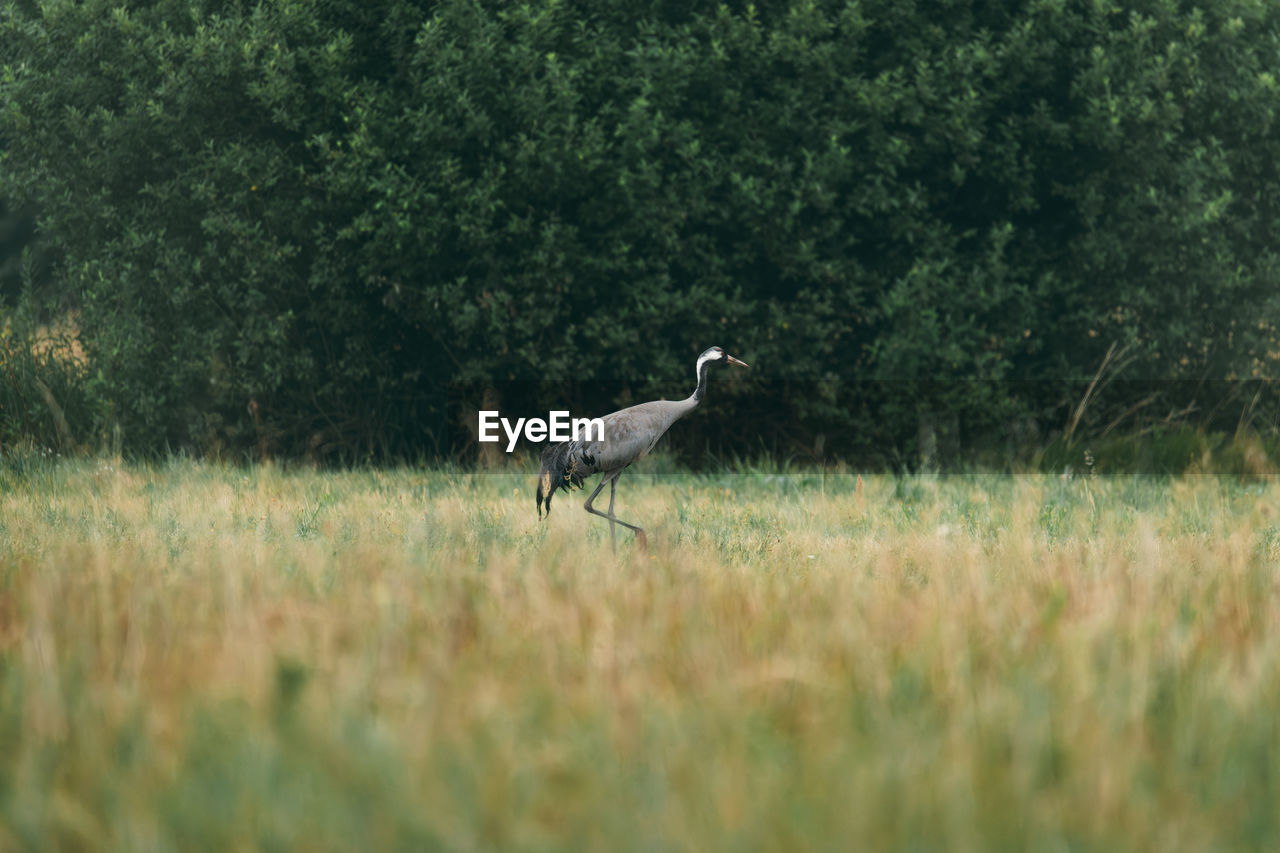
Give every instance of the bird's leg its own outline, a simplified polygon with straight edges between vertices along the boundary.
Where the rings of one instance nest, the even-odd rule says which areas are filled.
[[[610,482],[610,478],[606,476],[600,482],[586,500],[584,504],[584,509],[591,514],[604,515],[593,509],[592,505],[594,500],[607,483]]]
[[[611,549],[616,555],[616,517],[614,514],[614,507],[616,491],[616,484],[619,477],[615,476],[610,479],[610,496],[608,512],[610,523]]]
[[[619,522],[613,512],[617,478],[620,474],[620,471],[604,477],[585,503],[584,507],[588,512],[608,519],[610,523],[611,550],[616,555],[616,531],[615,524]],[[597,510],[593,509],[592,503],[607,482],[610,486],[610,501],[608,513],[602,513]]]
[[[614,530],[613,525],[615,522],[633,531],[635,535],[637,543],[641,550],[647,549],[647,539],[644,530],[638,526],[630,524],[619,519],[613,514],[614,500],[616,489],[616,484],[622,472],[620,469],[611,479],[611,488],[609,512],[609,517],[611,524],[611,543],[613,539]],[[614,553],[616,553],[616,542],[614,545]]]
[[[612,524],[620,524],[634,532],[638,543],[642,549],[647,547],[647,540],[643,529],[637,526],[619,519],[612,513],[616,482],[622,471],[619,471],[604,478],[586,501],[583,508],[588,512],[607,519],[611,522],[611,542],[613,542],[612,535],[614,531]],[[595,498],[603,488],[606,482],[611,483],[611,492],[610,511],[606,513],[594,509],[592,505]],[[616,554],[616,542],[614,542],[614,549]]]

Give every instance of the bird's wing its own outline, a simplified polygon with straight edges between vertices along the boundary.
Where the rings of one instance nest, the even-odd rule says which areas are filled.
[[[652,401],[627,408],[604,417],[604,440],[595,443],[596,471],[612,470],[623,467],[642,458],[648,454],[674,421],[687,411],[687,407],[680,402],[668,401]]]

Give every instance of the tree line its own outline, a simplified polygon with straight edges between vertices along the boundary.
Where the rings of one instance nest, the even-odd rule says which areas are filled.
[[[639,400],[687,395],[699,351],[718,344],[753,364],[749,376],[714,377],[705,427],[670,437],[685,460],[765,452],[892,467],[930,455],[993,458],[1055,443],[1173,428],[1274,432],[1273,378],[1280,360],[1276,101],[1280,6],[1262,1],[1086,0],[696,2],[307,0],[271,2],[5,0],[0,18],[0,193],[10,232],[0,264],[8,327],[0,439],[57,431],[51,397],[80,443],[116,442],[141,453],[167,449],[351,459],[474,455],[474,412],[487,401],[517,415],[567,408],[587,417]],[[69,315],[84,357],[73,364],[19,343]]]

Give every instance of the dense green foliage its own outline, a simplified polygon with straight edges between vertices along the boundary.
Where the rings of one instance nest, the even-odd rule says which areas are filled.
[[[0,18],[3,101],[0,197],[38,213],[42,237],[59,263],[51,290],[79,308],[98,432],[118,423],[130,446],[258,447],[283,452],[407,453],[461,448],[484,389],[507,410],[527,414],[556,404],[594,413],[635,400],[688,393],[695,353],[719,343],[754,365],[710,397],[724,422],[672,438],[690,448],[794,450],[825,434],[827,454],[888,463],[914,451],[918,422],[939,410],[964,438],[1000,436],[1013,421],[1061,429],[1112,346],[1109,374],[1147,383],[1103,385],[1079,428],[1101,430],[1118,418],[1213,406],[1200,379],[1272,378],[1277,352],[1277,77],[1280,7],[1268,2],[908,2],[674,3],[289,2],[261,3],[6,0]],[[1218,406],[1234,427],[1242,406]]]

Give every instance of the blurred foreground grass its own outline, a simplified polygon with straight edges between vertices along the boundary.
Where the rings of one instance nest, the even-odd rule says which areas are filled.
[[[536,521],[531,476],[407,470],[334,473],[176,463],[150,467],[95,461],[53,463],[10,457],[0,466],[0,850],[855,849],[981,850],[1280,849],[1280,486],[1218,479],[1000,477],[866,478],[757,471],[709,476],[627,474],[619,494],[619,515],[648,527],[652,549],[643,555],[621,534],[618,558],[609,555],[607,525],[581,512],[582,495],[559,495],[549,522]]]

